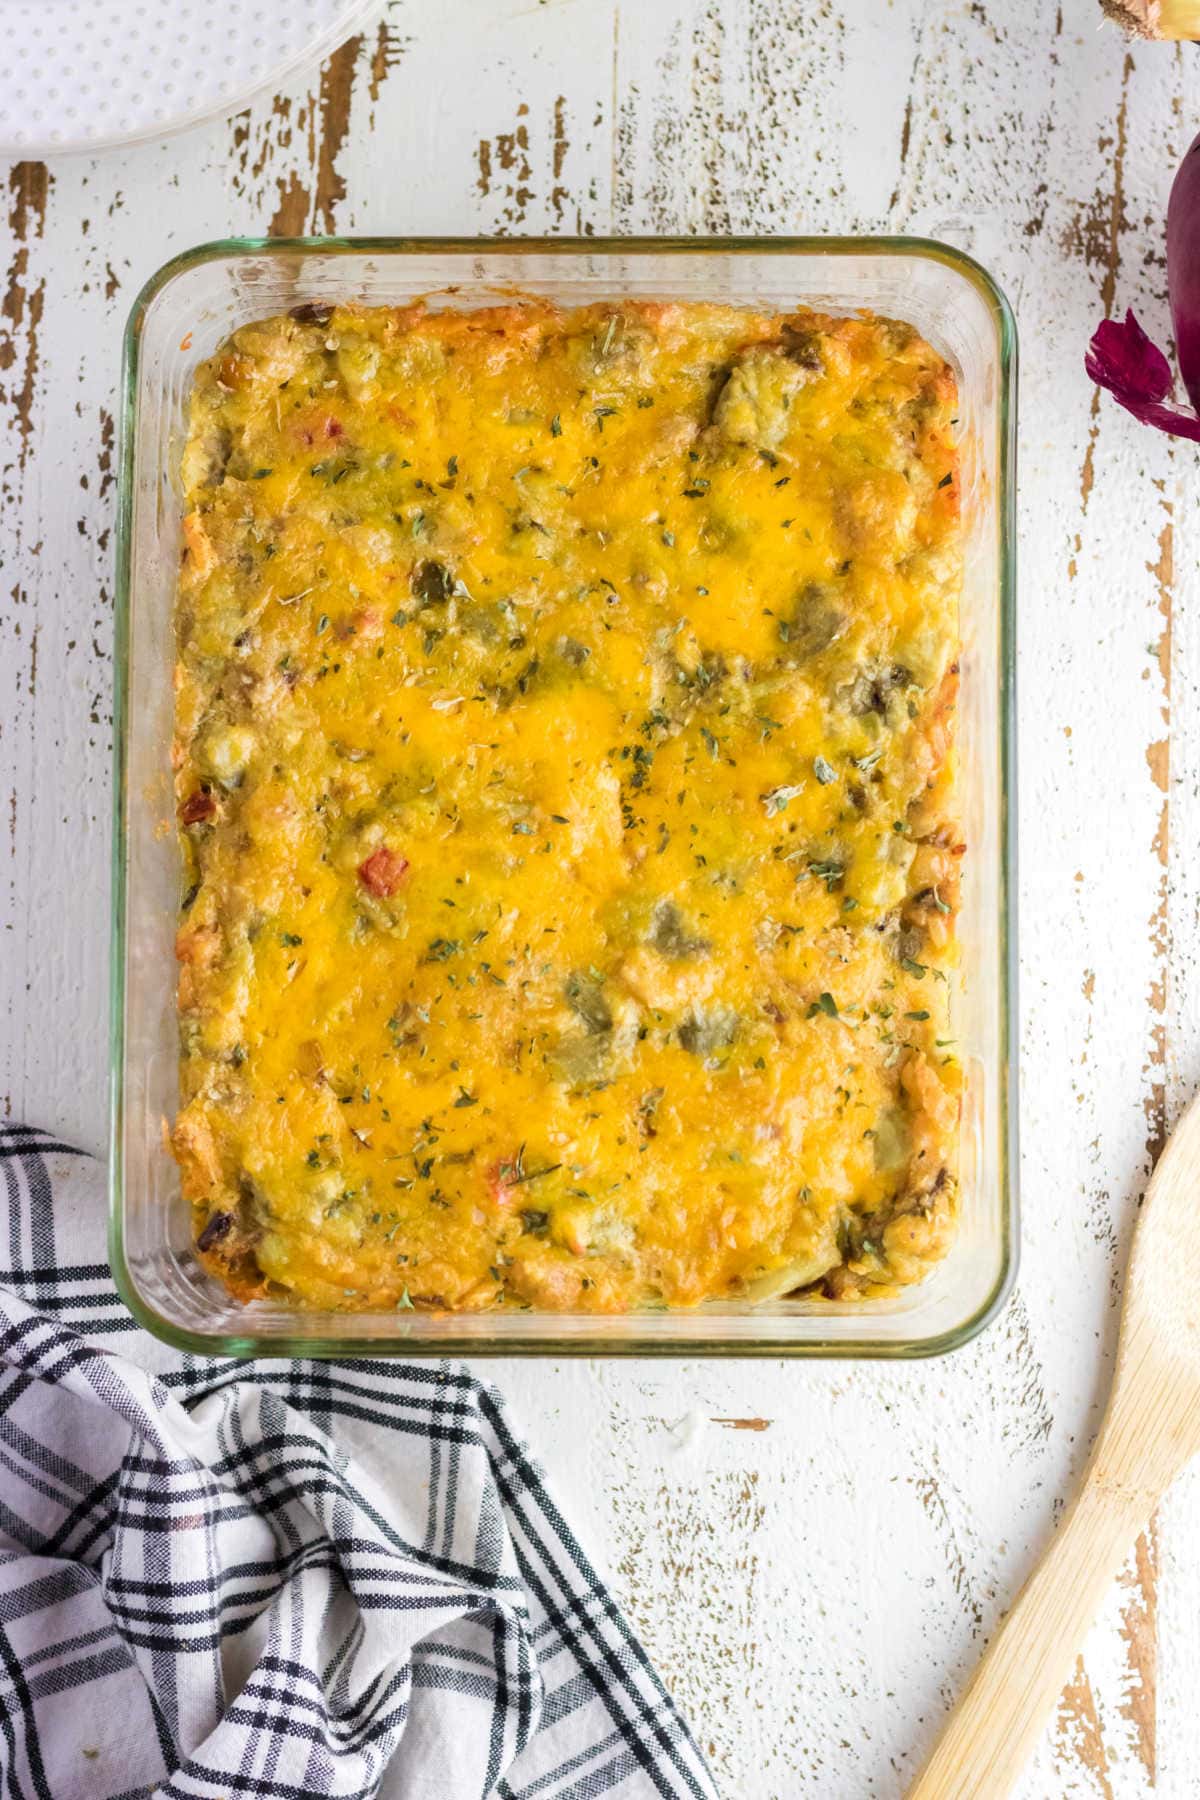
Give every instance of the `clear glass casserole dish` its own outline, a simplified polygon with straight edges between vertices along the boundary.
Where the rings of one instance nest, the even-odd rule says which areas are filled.
[[[1017,1252],[1014,675],[1015,326],[1005,298],[977,263],[953,248],[924,240],[799,238],[762,240],[240,240],[200,247],[172,261],[152,278],[136,301],[125,332],[118,539],[112,979],[111,1261],[119,1290],[141,1324],[180,1348],[227,1355],[542,1354],[921,1356],[954,1348],[976,1334],[999,1310],[1014,1278]],[[545,295],[568,305],[624,297],[711,300],[783,310],[803,304],[834,312],[870,311],[907,320],[952,362],[958,376],[965,542],[960,708],[961,812],[968,844],[955,1015],[965,1077],[958,1237],[949,1255],[924,1282],[887,1299],[850,1303],[808,1299],[714,1303],[690,1312],[571,1315],[548,1313],[303,1312],[266,1299],[242,1306],[202,1269],[192,1251],[192,1220],[164,1134],[178,1101],[174,945],[180,882],[171,773],[173,616],[181,512],[178,470],[193,370],[238,326],[312,300],[473,307],[517,294]]]

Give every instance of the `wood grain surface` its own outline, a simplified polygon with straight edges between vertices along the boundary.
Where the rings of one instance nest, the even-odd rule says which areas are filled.
[[[1190,1265],[1200,1261],[1200,1093],[1176,1121],[1143,1196],[1124,1283],[1119,1335],[1111,1388],[1086,1471],[1038,1563],[996,1630],[906,1800],[1001,1800],[1019,1784],[1106,1597],[1163,1497],[1200,1452],[1200,1296],[1193,1285],[1163,1283],[1163,1265],[1180,1256]]]
[[[983,1339],[948,1361],[903,1367],[761,1364],[508,1364],[493,1366],[710,1755],[725,1792],[742,1800],[848,1800],[901,1793],[1000,1615],[1035,1559],[1086,1457],[1107,1385],[1129,1229],[1155,1148],[1200,1074],[1200,464],[1195,447],[1151,435],[1090,390],[1081,354],[1095,320],[1132,302],[1155,335],[1166,335],[1162,220],[1173,165],[1200,123],[1200,61],[1192,47],[1128,46],[1082,0],[577,0],[394,0],[378,24],[285,94],[157,147],[5,170],[0,249],[0,716],[0,1105],[100,1150],[105,1133],[114,423],[121,326],[141,282],[172,253],[230,232],[925,231],[967,238],[1009,291],[1022,329],[1020,673],[1024,1262],[1018,1295]],[[1023,1789],[1024,1800],[1133,1800],[1194,1795],[1200,1756],[1200,1478],[1179,1483],[1106,1603]]]

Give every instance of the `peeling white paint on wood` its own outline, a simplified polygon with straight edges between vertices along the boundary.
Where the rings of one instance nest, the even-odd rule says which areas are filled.
[[[1150,436],[1093,394],[1081,371],[1082,346],[1099,314],[1131,303],[1159,336],[1166,328],[1161,222],[1173,163],[1200,122],[1200,62],[1191,50],[1126,45],[1097,23],[1095,1],[972,0],[394,0],[384,22],[277,100],[155,148],[6,172],[0,264],[0,960],[9,1011],[0,1026],[0,1104],[101,1149],[105,1131],[113,430],[121,324],[140,283],[171,254],[209,237],[262,232],[823,231],[965,228],[1015,301],[1022,333],[1020,690],[1025,1251],[1019,1296],[983,1340],[949,1361],[905,1368],[756,1364],[507,1364],[495,1370],[709,1751],[726,1792],[743,1800],[896,1796],[1047,1535],[1085,1456],[1108,1379],[1123,1253],[1152,1150],[1200,1074],[1200,465],[1193,447]],[[1023,1791],[1023,1800],[1183,1800],[1200,1766],[1200,1474],[1192,1473],[1163,1506],[1156,1536],[1112,1597]]]

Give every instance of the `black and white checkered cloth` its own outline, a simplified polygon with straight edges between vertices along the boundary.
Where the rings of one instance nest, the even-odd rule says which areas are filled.
[[[207,1360],[170,1352],[136,1327],[115,1293],[103,1251],[103,1179],[99,1164],[29,1127],[0,1125],[0,1191],[6,1196],[7,1236],[0,1244],[0,1791],[7,1800],[301,1800],[382,1795],[404,1800],[620,1800],[717,1794],[697,1747],[635,1637],[562,1517],[495,1392],[455,1364]]]

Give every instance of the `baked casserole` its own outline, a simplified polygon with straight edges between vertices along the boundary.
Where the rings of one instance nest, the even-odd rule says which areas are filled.
[[[947,1249],[954,1228],[960,1071],[949,1008],[963,844],[956,824],[954,738],[961,548],[954,374],[905,323],[688,303],[594,305],[570,311],[532,300],[476,312],[313,306],[240,330],[197,373],[183,467],[186,518],[177,615],[176,785],[185,874],[180,934],[181,1107],[171,1135],[204,1264],[243,1299],[271,1292],[305,1306],[622,1310],[811,1292],[849,1300],[918,1280]]]

